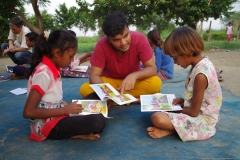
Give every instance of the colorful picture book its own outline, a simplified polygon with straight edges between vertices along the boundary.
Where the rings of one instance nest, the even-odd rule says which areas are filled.
[[[70,114],[70,116],[86,115],[93,114],[97,114],[101,113],[102,114],[106,117],[108,117],[108,110],[106,101],[96,100],[72,100],[72,102],[77,101],[78,101],[77,104],[81,104],[83,108],[82,112],[78,114]]]
[[[15,66],[6,65],[6,72],[9,73],[13,73],[13,67]]]
[[[82,72],[87,72],[87,70],[89,66],[77,66],[77,69],[76,67],[75,71]]]
[[[118,91],[109,84],[107,83],[103,83],[101,84],[92,84],[90,85],[97,94],[101,100],[106,100],[110,99],[114,101],[115,102],[120,105],[127,104],[132,102],[137,101],[137,99],[131,95],[129,94],[125,94],[121,95]]]
[[[175,111],[182,110],[182,107],[179,105],[172,105],[172,102],[174,98],[176,98],[174,94],[166,94],[156,93],[158,94],[148,95],[140,95],[141,107],[141,111],[144,112],[161,111]]]

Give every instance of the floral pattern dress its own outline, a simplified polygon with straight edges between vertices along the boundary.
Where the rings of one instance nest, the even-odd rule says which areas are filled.
[[[184,107],[191,107],[191,101],[193,94],[193,90],[194,80],[197,74],[201,73],[205,75],[208,81],[208,85],[205,91],[199,115],[196,117],[192,117],[185,114],[179,113],[166,113],[168,114],[175,129],[182,141],[187,141],[202,140],[207,139],[214,135],[216,131],[215,127],[220,118],[219,115],[220,108],[222,104],[222,93],[220,85],[218,81],[217,74],[213,65],[205,55],[203,58],[195,67],[191,69],[185,82],[185,87],[186,89],[184,93]]]

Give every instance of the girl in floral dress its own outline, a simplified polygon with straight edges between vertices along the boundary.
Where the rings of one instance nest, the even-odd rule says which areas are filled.
[[[214,66],[207,57],[200,53],[205,49],[201,38],[194,29],[186,27],[181,27],[172,32],[166,40],[164,44],[164,53],[170,55],[174,59],[174,63],[184,68],[191,66],[191,68],[185,82],[185,90],[183,98],[177,98],[173,100],[173,104],[178,104],[182,106],[182,110],[177,113],[169,112],[156,112],[152,115],[151,119],[153,126],[147,128],[149,136],[153,138],[161,138],[176,133],[178,134],[182,141],[187,141],[202,140],[210,138],[217,132],[215,127],[219,120],[219,113],[222,102],[222,92]]]

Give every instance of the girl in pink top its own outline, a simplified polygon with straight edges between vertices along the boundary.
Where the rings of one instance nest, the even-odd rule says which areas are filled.
[[[75,36],[64,30],[57,30],[50,33],[49,37],[44,34],[40,34],[35,44],[35,51],[33,54],[31,61],[31,66],[27,73],[29,77],[28,86],[27,99],[24,108],[23,114],[24,118],[28,118],[30,123],[30,131],[31,129],[30,138],[31,140],[42,141],[46,139],[46,138],[51,139],[78,138],[92,140],[96,140],[100,138],[99,133],[105,128],[105,117],[101,114],[97,114],[69,117],[70,114],[77,114],[82,112],[83,107],[75,102],[68,104],[63,101],[62,82],[60,74],[60,68],[65,68],[74,60],[74,56],[77,50],[77,41]]]
[[[233,32],[233,27],[231,22],[229,22],[227,28],[226,26],[227,39],[229,43],[231,40],[231,39]]]

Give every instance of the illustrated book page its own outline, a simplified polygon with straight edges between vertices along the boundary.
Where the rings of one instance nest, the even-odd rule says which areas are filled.
[[[132,102],[137,101],[137,99],[131,95],[129,94],[124,94],[122,95],[114,88],[108,83],[103,83],[101,84],[92,84],[90,85],[93,89],[98,95],[101,100],[106,100],[110,99],[114,101],[115,102],[120,105],[127,104]]]
[[[82,72],[87,72],[87,70],[89,66],[77,66],[77,69],[76,67],[75,71]]]
[[[158,94],[146,95],[140,95],[141,107],[141,111],[144,112],[161,111],[175,111],[182,110],[182,107],[179,105],[172,105],[172,102],[174,98],[176,98],[174,94],[166,94],[156,93]]]
[[[83,108],[82,112],[78,114],[70,114],[70,116],[86,115],[93,114],[98,114],[100,113],[104,115],[104,117],[108,117],[108,110],[106,101],[96,100],[71,100],[73,101],[71,102],[78,101],[77,104],[81,104]]]

